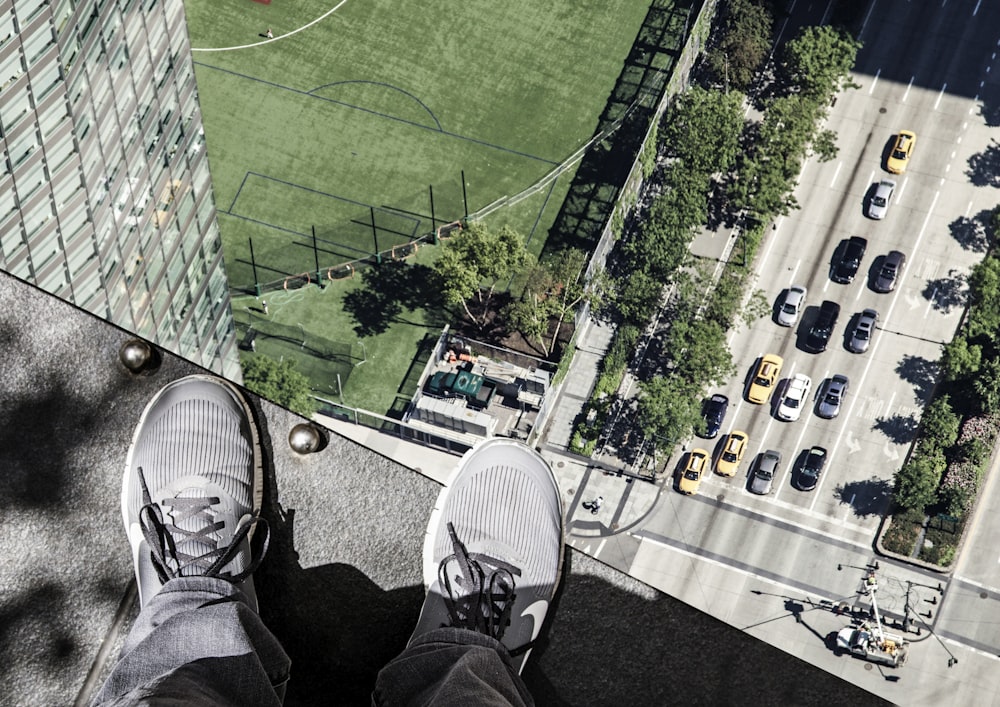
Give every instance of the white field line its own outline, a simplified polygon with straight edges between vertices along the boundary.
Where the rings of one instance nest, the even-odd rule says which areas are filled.
[[[323,20],[346,4],[347,0],[341,0],[337,5],[319,17],[304,25],[285,34],[281,35],[262,41],[238,46],[215,48],[196,48],[192,47],[191,52],[217,52],[238,50],[256,47],[292,36],[307,29]]]

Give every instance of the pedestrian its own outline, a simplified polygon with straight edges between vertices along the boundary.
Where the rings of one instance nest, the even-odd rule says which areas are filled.
[[[591,502],[591,514],[597,514],[599,511],[603,502],[603,496],[598,496],[595,500]]]
[[[273,34],[271,28],[266,29],[266,37],[269,39],[273,39]]]
[[[267,303],[266,300],[262,300],[262,308],[263,312],[265,315],[269,314],[269,308]]]

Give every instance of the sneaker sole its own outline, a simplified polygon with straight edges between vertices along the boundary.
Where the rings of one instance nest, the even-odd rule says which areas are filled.
[[[121,507],[124,526],[127,536],[130,530],[130,522],[128,504],[128,481],[132,471],[132,459],[140,433],[149,413],[154,406],[167,391],[184,380],[196,379],[223,386],[240,404],[249,422],[253,463],[253,494],[252,498],[253,510],[256,514],[261,509],[263,497],[263,454],[256,420],[253,412],[241,390],[227,380],[210,375],[194,374],[174,381],[161,388],[146,405],[135,428],[125,461],[121,490]],[[256,526],[248,532],[248,540],[252,539]],[[130,544],[133,539],[129,536]]]

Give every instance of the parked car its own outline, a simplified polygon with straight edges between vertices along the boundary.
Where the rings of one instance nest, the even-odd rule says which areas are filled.
[[[892,195],[896,186],[896,181],[889,179],[881,179],[877,186],[869,204],[868,214],[870,218],[878,220],[884,219],[891,201]]]
[[[831,419],[837,417],[840,411],[849,386],[849,379],[845,376],[841,374],[837,374],[827,380],[820,401],[817,412],[819,416],[827,419]]]
[[[830,338],[839,318],[840,307],[837,303],[827,300],[822,303],[818,314],[808,332],[805,343],[806,349],[814,353],[825,351]]]
[[[865,309],[858,317],[850,338],[847,343],[848,350],[855,353],[864,353],[869,347],[875,326],[879,319],[879,313],[873,309]]]
[[[799,489],[805,491],[811,491],[817,486],[818,482],[826,463],[827,457],[827,450],[820,446],[813,446],[806,455],[798,474],[797,483]]]
[[[679,491],[686,495],[692,495],[696,494],[699,488],[704,474],[708,466],[709,455],[707,451],[702,449],[696,448],[689,453],[687,463],[679,481]]]
[[[704,422],[704,437],[711,439],[717,436],[727,413],[729,401],[727,396],[718,393],[713,395],[704,403],[702,414]]]
[[[752,403],[763,404],[768,401],[780,374],[783,363],[783,358],[775,354],[766,354],[761,359],[751,381],[747,394],[747,400]]]
[[[897,136],[894,144],[887,161],[886,167],[889,172],[896,174],[902,174],[906,169],[914,147],[916,139],[915,133],[907,130],[900,130]]]
[[[777,317],[777,323],[782,326],[793,326],[797,321],[802,308],[804,305],[807,293],[807,289],[804,286],[794,285],[787,290]]]
[[[880,269],[874,283],[873,288],[876,292],[885,293],[891,292],[895,287],[897,282],[904,267],[906,258],[902,252],[893,250],[889,252],[884,258]]]
[[[803,373],[796,373],[789,381],[785,389],[783,397],[777,411],[777,418],[786,421],[793,421],[798,420],[802,409],[807,403],[811,389],[811,378]]]
[[[721,475],[730,477],[735,475],[739,465],[745,454],[748,443],[748,436],[746,432],[735,430],[727,436],[723,450],[716,464],[716,472]]]
[[[770,449],[762,453],[755,468],[751,482],[750,489],[752,493],[763,495],[767,494],[771,491],[774,478],[776,476],[781,459],[781,455],[778,451]]]
[[[858,236],[852,236],[845,244],[839,259],[836,263],[831,274],[831,279],[841,284],[848,284],[852,282],[859,269],[867,247],[867,240]]]

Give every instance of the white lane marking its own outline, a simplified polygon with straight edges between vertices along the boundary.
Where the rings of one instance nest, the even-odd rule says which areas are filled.
[[[709,564],[750,577],[761,582],[787,591],[791,593],[802,593],[801,589],[758,574],[749,570],[733,566],[717,559],[705,557],[698,553],[678,548],[664,542],[635,533],[628,534],[635,537],[642,543],[648,543]],[[834,605],[837,601],[827,597],[819,597],[820,601],[826,601]],[[636,577],[631,567],[629,573]],[[661,586],[656,588],[664,590]]]
[[[790,279],[790,286],[795,284],[795,277],[800,266],[802,261],[801,259],[798,259],[792,269]]]
[[[862,25],[860,32],[859,30],[858,38],[860,39],[863,34],[865,29],[872,14],[877,3],[878,2],[873,1],[870,6],[868,13],[865,18]],[[1000,42],[997,43],[1000,45]]]
[[[947,83],[944,83],[937,99],[934,106],[934,110],[937,110],[945,92],[947,87]]]
[[[869,90],[869,94],[872,94],[878,81],[880,74],[881,69],[879,68],[876,72],[873,79]]]
[[[830,183],[831,188],[833,187],[839,174],[843,164],[844,163],[839,161],[835,171]]]
[[[902,102],[906,103],[906,101],[916,76],[911,76],[909,83],[902,99]]]
[[[964,215],[965,218],[968,218],[971,211],[973,207],[973,202],[970,200]]]
[[[608,539],[607,537],[604,537],[599,544],[592,554],[595,559],[599,559],[599,556],[605,545]]]
[[[972,14],[974,16],[977,14],[981,4],[981,0],[978,0]]]

